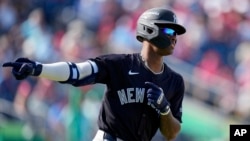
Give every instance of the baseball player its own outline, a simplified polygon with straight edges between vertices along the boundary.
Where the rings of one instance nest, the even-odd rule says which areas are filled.
[[[83,62],[78,63],[70,62],[58,62],[46,64],[39,63],[26,58],[19,58],[13,62],[5,62],[2,67],[12,67],[12,73],[17,80],[22,80],[29,76],[36,76],[46,78],[50,80],[71,84],[74,86],[81,86],[98,83],[106,84],[107,88],[102,104],[99,115],[98,123],[99,129],[94,137],[93,141],[116,141],[120,140],[129,141],[150,141],[159,128],[164,137],[168,140],[175,139],[181,129],[182,115],[182,104],[184,93],[184,82],[182,76],[170,68],[163,60],[163,56],[171,55],[175,47],[177,40],[177,36],[186,33],[185,27],[177,23],[176,15],[170,10],[163,8],[152,8],[144,12],[139,18],[137,24],[137,33],[136,37],[142,44],[142,48],[140,53],[126,54],[111,54],[99,56],[95,58],[91,58]]]

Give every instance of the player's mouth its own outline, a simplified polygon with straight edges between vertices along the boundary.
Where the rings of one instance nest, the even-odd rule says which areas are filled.
[[[177,41],[176,36],[168,36],[169,40],[170,40],[171,44],[170,43],[171,48],[175,48],[173,47],[175,46]]]
[[[170,46],[173,50],[175,46],[176,44],[176,40],[177,42],[176,38],[171,38],[171,45]]]

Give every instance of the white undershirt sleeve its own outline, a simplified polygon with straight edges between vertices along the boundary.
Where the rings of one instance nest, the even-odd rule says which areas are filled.
[[[46,78],[51,80],[58,81],[66,81],[69,77],[70,73],[69,64],[68,66],[67,62],[59,62],[55,63],[47,64],[42,64],[43,68],[42,66],[42,71],[40,75],[38,76],[41,77]]]
[[[69,66],[67,62],[55,62],[57,63],[43,64],[42,65],[42,71],[40,75],[38,76],[41,77],[46,78],[50,80],[57,81],[65,81],[69,79],[70,74],[70,70]],[[81,63],[75,63],[79,72],[79,79],[82,79],[88,76],[89,76],[94,73],[97,73],[98,69],[96,63],[92,61],[89,60]]]

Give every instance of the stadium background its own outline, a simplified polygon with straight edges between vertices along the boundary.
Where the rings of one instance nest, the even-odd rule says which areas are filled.
[[[176,141],[229,141],[229,124],[249,124],[250,118],[250,17],[250,0],[139,0],[0,0],[0,63],[13,60],[19,57],[28,57],[44,63],[58,61],[72,61],[79,62],[91,57],[108,53],[127,53],[140,51],[140,44],[135,38],[135,27],[138,16],[146,9],[158,6],[165,6],[173,8],[176,12],[180,23],[186,27],[187,31],[185,35],[178,37],[178,42],[173,56],[166,57],[166,62],[177,71],[183,75],[186,85],[186,91],[183,109],[183,128]],[[96,129],[96,122],[99,108],[105,86],[98,84],[76,88],[69,85],[64,85],[46,80],[31,77],[23,81],[16,81],[11,75],[11,69],[0,69],[0,141],[88,141],[94,136]],[[163,140],[161,135],[157,134],[153,140],[158,141]]]

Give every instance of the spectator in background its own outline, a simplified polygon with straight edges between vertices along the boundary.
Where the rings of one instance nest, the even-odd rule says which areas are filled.
[[[235,72],[235,76],[237,83],[239,87],[238,93],[237,97],[238,97],[236,109],[236,115],[239,117],[243,117],[244,119],[245,120],[249,122],[250,120],[250,102],[249,104],[250,98],[250,72],[250,55],[249,57],[250,51],[250,42],[248,41],[246,42],[242,42],[237,48],[236,53],[235,51],[235,56],[237,59],[238,64],[236,67]]]
[[[18,118],[18,117],[15,112],[13,104],[15,100],[16,94],[16,88],[18,87],[19,83],[19,82],[12,79],[11,76],[11,70],[7,69],[2,71],[2,80],[0,82],[0,114],[0,118],[3,117],[7,119],[8,120],[17,120]]]
[[[11,1],[7,0],[1,0],[0,3],[0,18],[1,16],[0,23],[0,34],[7,33],[10,28],[17,22],[17,15],[16,10],[13,6]]]
[[[3,117],[7,119],[8,120],[17,120],[18,118],[15,112],[14,106],[13,105],[15,101],[16,94],[17,88],[18,87],[20,83],[17,81],[16,82],[10,77],[11,73],[11,70],[7,69],[8,70],[2,70],[1,68],[0,73],[0,114],[0,118]],[[13,57],[15,54],[14,55],[14,50],[11,49],[11,42],[9,42],[9,40],[8,36],[4,34],[5,35],[0,36],[0,62],[2,62],[9,58]]]
[[[94,33],[86,28],[85,23],[82,21],[78,19],[75,20],[71,21],[68,25],[65,33],[62,37],[61,41],[59,45],[60,54],[62,58],[69,60],[74,60],[76,61],[87,58],[89,57],[100,53],[98,49],[100,48],[93,46],[96,45],[94,38]]]
[[[121,17],[120,17],[115,24],[116,24],[109,37],[108,41],[107,50],[108,52],[125,53],[130,53],[135,51],[139,51],[141,47],[140,48],[137,41],[134,37],[135,33],[133,29],[133,25],[132,18],[130,15],[125,15]],[[121,35],[123,36],[120,36]]]
[[[39,8],[35,9],[29,14],[29,15],[28,19],[23,22],[21,26],[21,33],[25,40],[22,46],[23,55],[27,57],[34,58],[41,61],[45,61],[45,62],[52,59],[54,56],[55,55],[53,50],[52,49],[52,41],[51,43],[52,34],[45,22],[44,19],[44,17],[43,10]]]

